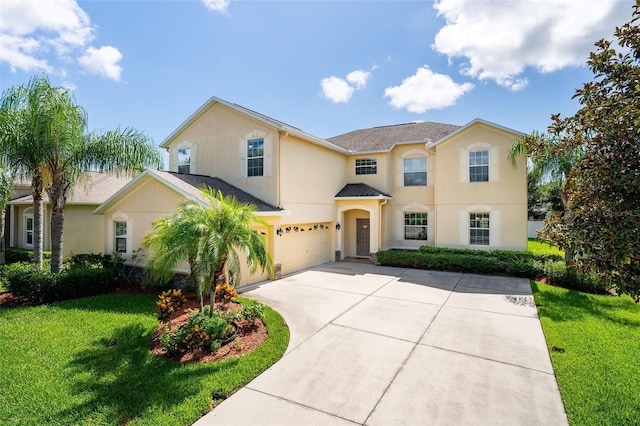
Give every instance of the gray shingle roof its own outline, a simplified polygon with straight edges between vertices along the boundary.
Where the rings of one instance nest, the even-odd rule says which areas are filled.
[[[422,122],[418,123],[410,123],[377,127],[357,130],[326,139],[331,143],[351,151],[361,152],[378,151],[389,151],[396,143],[411,142],[417,142],[430,140],[435,142],[460,128],[462,126],[431,122]]]
[[[162,179],[174,185],[190,195],[204,201],[200,194],[204,186],[209,187],[216,191],[220,191],[226,196],[234,196],[239,202],[252,204],[256,207],[257,211],[266,212],[281,211],[282,209],[274,206],[218,178],[201,175],[185,174],[165,171],[151,170],[150,172],[154,173]]]
[[[67,204],[100,204],[102,203],[121,189],[133,178],[98,172],[89,172],[89,179],[87,182],[78,184],[67,198]],[[33,204],[33,199],[32,195],[29,195],[13,200],[14,204]],[[45,203],[49,202],[46,190],[43,199]]]
[[[363,197],[385,197],[392,198],[390,195],[376,189],[366,184],[362,183],[358,183],[354,184],[347,184],[337,193],[335,197],[338,198]]]

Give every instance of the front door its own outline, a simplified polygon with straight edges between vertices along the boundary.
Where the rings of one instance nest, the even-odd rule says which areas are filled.
[[[369,219],[356,219],[357,231],[357,244],[356,255],[361,256],[370,257],[370,223]]]

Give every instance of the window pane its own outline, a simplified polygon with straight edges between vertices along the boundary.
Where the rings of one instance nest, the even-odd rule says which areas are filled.
[[[32,231],[28,231],[26,235],[26,244],[31,245],[33,245],[33,233]]]
[[[33,229],[33,218],[29,217],[27,218],[26,219],[26,228],[28,231],[32,231]]]
[[[119,237],[123,237],[127,235],[127,223],[125,222],[114,222],[114,227],[115,233],[114,231],[115,236]]]
[[[190,165],[191,161],[190,156],[190,151],[192,151],[188,148],[180,148],[182,149],[178,149],[178,167],[187,165],[186,166]]]
[[[421,158],[411,158],[403,160],[404,168],[404,186],[427,186],[427,160],[425,156]]]
[[[362,175],[377,174],[377,159],[373,158],[368,158],[364,159],[355,159],[355,175]]]
[[[469,243],[472,245],[489,245],[490,241],[490,219],[489,221],[490,213],[470,213],[469,218],[470,223],[469,236],[470,236]]]
[[[404,186],[426,186],[427,182],[427,176],[426,172],[414,172],[410,173],[404,173]]]
[[[126,253],[126,238],[117,237],[115,240],[115,251],[121,253]]]
[[[264,139],[252,139],[247,141],[247,176],[251,177],[258,176],[263,176],[264,143]]]
[[[405,213],[404,220],[405,225],[404,228],[404,236],[405,240],[427,240],[428,238],[427,230],[428,220],[428,213]]]
[[[482,151],[469,151],[469,182],[489,182],[489,150],[484,150]]]

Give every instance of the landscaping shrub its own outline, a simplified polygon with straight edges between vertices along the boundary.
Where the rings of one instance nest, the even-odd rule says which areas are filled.
[[[256,301],[251,301],[243,305],[243,309],[239,315],[244,319],[251,325],[254,326],[257,319],[263,319],[264,312],[266,307],[261,303]]]
[[[65,268],[60,274],[53,274],[47,269],[41,269],[29,263],[22,262],[7,265],[5,269],[6,286],[14,295],[31,303],[44,303],[90,296],[106,293],[115,286],[117,282],[114,272],[110,269],[88,266],[76,266]]]
[[[229,335],[232,330],[230,323],[219,315],[216,311],[210,318],[206,312],[192,312],[187,322],[174,331],[169,331],[167,328],[160,341],[163,348],[169,355],[173,355],[187,352],[191,352],[197,354],[205,350],[214,351],[221,347],[221,342]]]
[[[451,271],[470,273],[494,274],[533,278],[544,274],[544,263],[551,259],[556,260],[561,257],[554,255],[541,255],[525,252],[498,250],[488,251],[482,250],[445,248],[423,246],[417,251],[381,251],[377,253],[380,265]]]
[[[5,247],[5,255],[6,263],[9,264],[21,262],[31,262],[33,259],[33,250],[26,249],[13,247]],[[48,250],[43,253],[43,260],[50,260],[51,254]]]
[[[186,302],[186,299],[182,293],[182,291],[178,289],[171,289],[173,290],[168,290],[162,293],[158,296],[159,301],[156,301],[156,310],[155,315],[160,321],[164,321],[170,318],[172,314]]]

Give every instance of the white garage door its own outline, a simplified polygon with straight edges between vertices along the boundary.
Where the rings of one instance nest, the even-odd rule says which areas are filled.
[[[282,260],[282,274],[286,274],[331,261],[331,231],[328,223],[321,224],[305,224],[287,225],[283,226],[283,234],[281,238]]]

